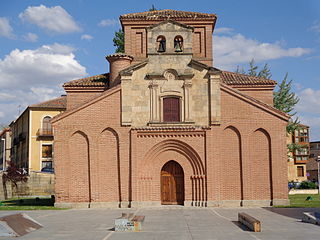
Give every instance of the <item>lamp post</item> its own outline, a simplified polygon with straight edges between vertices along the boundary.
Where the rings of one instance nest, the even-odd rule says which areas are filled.
[[[318,173],[318,194],[320,194],[320,156],[317,156],[316,161],[317,161],[318,169],[317,167]]]

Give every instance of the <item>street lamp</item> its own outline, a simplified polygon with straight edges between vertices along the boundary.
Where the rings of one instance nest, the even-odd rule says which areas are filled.
[[[316,159],[316,160],[318,164],[318,194],[320,194],[320,157],[319,155]]]

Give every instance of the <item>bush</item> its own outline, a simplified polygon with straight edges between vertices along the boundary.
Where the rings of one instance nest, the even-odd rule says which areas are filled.
[[[317,187],[317,186],[314,182],[305,181],[301,182],[301,183],[299,187],[299,189],[316,189]]]

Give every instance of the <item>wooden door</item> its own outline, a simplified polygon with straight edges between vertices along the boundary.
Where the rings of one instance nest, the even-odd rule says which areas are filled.
[[[168,161],[163,167],[161,171],[161,200],[162,204],[183,204],[184,202],[184,175],[182,167],[176,162],[174,161]]]

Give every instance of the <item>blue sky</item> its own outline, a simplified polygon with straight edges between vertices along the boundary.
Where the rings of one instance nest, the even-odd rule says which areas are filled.
[[[211,13],[217,14],[218,18],[214,35],[214,65],[219,68],[234,71],[238,65],[246,69],[249,61],[254,58],[258,65],[269,64],[274,80],[281,81],[287,72],[293,81],[293,89],[301,99],[296,108],[297,114],[303,123],[311,126],[311,140],[320,140],[320,76],[318,72],[320,68],[320,0],[285,0],[279,1],[227,0],[167,1],[131,1],[127,0],[117,1],[75,0],[70,1],[54,0],[43,1],[13,0],[0,0],[0,123],[7,124],[16,118],[27,105],[52,98],[64,93],[61,84],[72,79],[108,72],[108,66],[105,56],[113,53],[115,49],[112,40],[115,31],[120,28],[118,19],[121,14],[146,11],[154,4],[157,9],[171,9]]]

